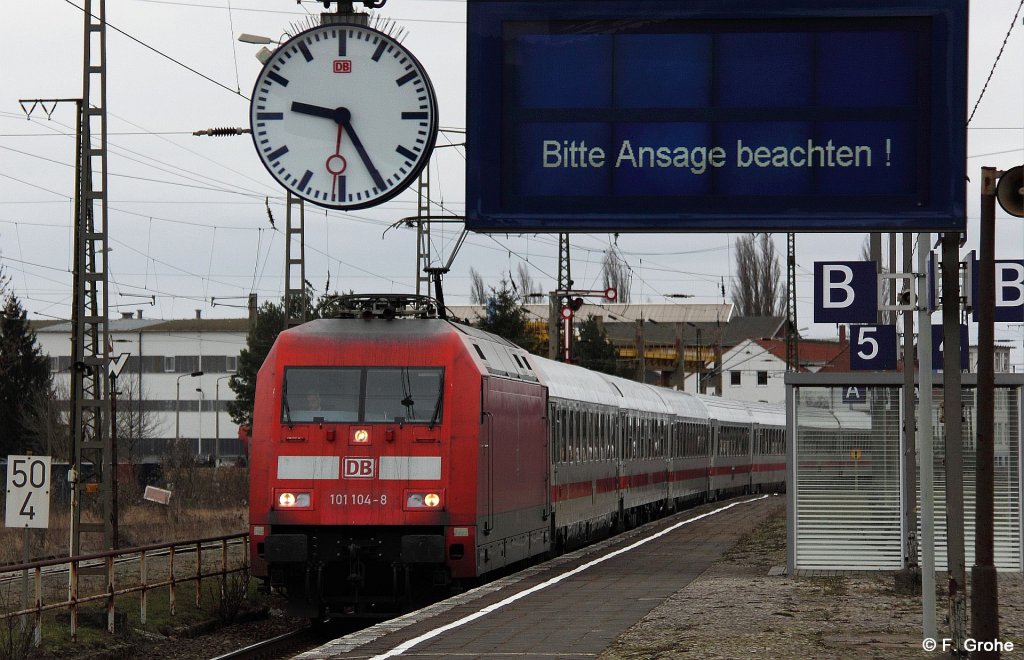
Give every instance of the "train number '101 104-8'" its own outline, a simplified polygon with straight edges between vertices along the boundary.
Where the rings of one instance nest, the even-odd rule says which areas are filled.
[[[340,494],[336,493],[329,495],[329,500],[332,505],[339,505],[343,506],[350,505],[372,505],[374,504],[387,505],[387,495],[382,494],[378,498],[367,494],[350,494],[344,493]]]

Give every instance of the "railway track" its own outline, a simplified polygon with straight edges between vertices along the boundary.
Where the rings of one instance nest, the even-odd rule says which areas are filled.
[[[211,660],[267,660],[291,656],[314,647],[333,637],[323,626],[309,626],[279,635],[215,657]]]

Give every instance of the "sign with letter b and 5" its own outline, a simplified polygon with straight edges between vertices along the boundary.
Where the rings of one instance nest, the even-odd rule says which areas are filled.
[[[869,324],[876,322],[878,306],[877,275],[875,262],[814,262],[814,323],[854,323]]]
[[[897,365],[897,335],[895,326],[860,325],[850,327],[850,370],[894,370]]]

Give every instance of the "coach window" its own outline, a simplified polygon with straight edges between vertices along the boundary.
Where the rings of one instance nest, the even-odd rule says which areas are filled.
[[[574,408],[571,412],[571,435],[572,439],[571,462],[579,462],[580,458],[580,442],[581,436],[580,411]]]
[[[594,450],[597,445],[597,414],[595,414],[593,410],[587,410],[587,460],[594,460]]]
[[[559,439],[560,459],[562,463],[568,462],[570,458],[569,451],[570,453],[569,443],[570,423],[569,412],[564,406],[560,406],[559,411]]]

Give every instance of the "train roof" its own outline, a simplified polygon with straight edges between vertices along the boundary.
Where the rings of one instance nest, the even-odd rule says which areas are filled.
[[[804,428],[820,430],[861,430],[870,431],[872,427],[870,414],[866,412],[844,409],[835,410],[808,406],[800,406],[797,408],[796,423],[798,428]]]
[[[587,401],[603,405],[622,407],[701,420],[706,420],[709,416],[708,410],[694,395],[666,388],[645,384],[618,377],[591,371],[581,367],[545,359],[534,357],[534,363],[543,383],[549,387],[549,396],[569,400]]]
[[[747,402],[743,402],[704,395],[696,395],[707,409],[709,416],[720,421],[741,424],[748,424],[753,421],[753,417],[749,411]]]

